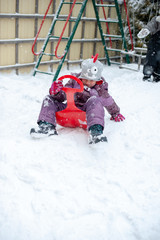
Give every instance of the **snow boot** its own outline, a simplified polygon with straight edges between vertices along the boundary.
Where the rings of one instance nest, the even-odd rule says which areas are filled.
[[[58,134],[54,125],[50,123],[44,121],[40,121],[38,124],[38,128],[37,129],[33,128],[30,131],[30,135],[34,138],[42,138],[54,135],[58,135]]]
[[[95,144],[99,142],[107,142],[107,140],[106,136],[103,135],[103,127],[101,125],[97,124],[93,125],[89,128],[89,144]]]
[[[159,82],[160,80],[160,75],[158,76],[159,75],[155,76],[154,75],[153,82]]]
[[[143,81],[147,81],[151,82],[152,80],[151,76],[145,75],[144,74]]]

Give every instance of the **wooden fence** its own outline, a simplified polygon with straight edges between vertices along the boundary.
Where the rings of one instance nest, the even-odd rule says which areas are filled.
[[[34,39],[39,28],[45,12],[50,1],[51,0],[0,0],[0,71],[5,72],[11,71],[15,69],[17,73],[31,72],[37,60],[37,57],[33,55],[31,50]],[[87,4],[87,5],[81,21],[78,27],[65,62],[65,66],[69,67],[70,65],[77,64],[80,60],[85,59],[98,52],[101,59],[105,59],[105,56],[93,8],[91,0]],[[40,51],[41,47],[48,32],[56,11],[61,0],[54,0],[50,8],[37,42],[35,47],[35,51]],[[54,71],[54,67],[58,61],[51,57],[43,56],[42,67],[45,71],[49,66],[53,72]],[[107,8],[106,12],[107,18],[117,18],[117,16],[115,8]],[[54,30],[57,36],[61,33],[64,23],[65,22],[59,22]],[[112,34],[116,34],[119,28],[111,23],[109,25],[111,35]],[[52,53],[57,42],[52,42],[47,45],[47,51]],[[76,18],[80,8],[77,4],[73,11],[72,16]],[[70,6],[66,6],[63,8],[61,14],[68,15]],[[69,23],[65,34],[67,37],[72,28],[72,23]],[[62,42],[59,49],[59,53],[62,54],[65,47],[64,42]],[[107,33],[106,23],[102,23],[103,33]],[[99,13],[100,18],[105,18],[102,11],[100,8]],[[109,39],[106,39],[108,45],[109,47]],[[115,49],[117,46],[117,41],[115,41]],[[103,2],[111,2],[111,0],[105,1]],[[116,54],[110,53],[111,56]],[[121,8],[122,14],[123,16],[123,11]]]

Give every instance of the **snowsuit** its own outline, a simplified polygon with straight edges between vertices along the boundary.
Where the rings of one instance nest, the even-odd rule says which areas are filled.
[[[79,109],[80,109],[86,112],[87,126],[88,130],[92,125],[96,124],[101,124],[104,128],[104,114],[105,116],[104,107],[105,107],[110,114],[110,115],[114,117],[116,115],[120,113],[120,109],[115,102],[108,92],[108,84],[103,77],[100,81],[94,86],[95,87],[89,88],[84,87],[84,91],[75,93],[75,98],[74,96],[75,104]],[[56,126],[56,122],[55,113],[64,109],[65,109],[67,104],[63,102],[67,99],[66,98],[65,92],[61,90],[60,92],[59,92],[55,95],[48,95],[44,98],[39,116],[39,117],[37,122],[44,121],[48,122]],[[79,84],[74,80],[70,79],[66,85],[65,86],[65,87],[76,88],[80,88]],[[80,74],[75,74],[71,73],[79,78]]]
[[[151,35],[151,37],[148,44],[147,49],[147,54],[146,59],[144,64],[143,73],[145,75],[149,76],[149,77],[153,74],[154,76],[159,75],[160,78],[160,22],[158,22],[156,21],[156,17],[157,16],[153,17],[151,21],[147,24],[145,28],[146,28],[150,31]]]

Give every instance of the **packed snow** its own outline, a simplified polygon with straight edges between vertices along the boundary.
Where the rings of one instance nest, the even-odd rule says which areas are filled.
[[[160,83],[142,82],[142,69],[138,72],[118,68],[118,66],[105,67],[103,73],[109,85],[109,92],[121,108],[121,112],[126,118],[124,122],[117,123],[110,120],[110,116],[106,111],[105,120],[105,128],[104,132],[108,139],[108,143],[101,143],[89,146],[87,130],[66,128],[57,125],[59,135],[44,139],[36,140],[32,139],[29,134],[31,128],[35,127],[43,98],[47,94],[52,81],[51,77],[36,74],[36,78],[31,75],[0,74],[0,110],[1,114],[0,121],[0,240],[156,240],[160,239]],[[64,69],[60,75],[71,72]],[[80,69],[72,70],[78,72]]]

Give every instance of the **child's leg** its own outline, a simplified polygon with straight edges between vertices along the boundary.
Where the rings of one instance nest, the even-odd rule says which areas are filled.
[[[56,125],[56,119],[55,114],[57,111],[61,111],[61,110],[65,109],[66,105],[63,103],[59,102],[49,95],[47,95],[44,99],[42,105],[40,113],[38,119],[37,123],[41,122],[39,121],[43,121],[53,124],[55,127]]]
[[[102,104],[99,99],[100,98],[98,98],[94,96],[92,97],[86,102],[85,107],[87,121],[87,125],[88,129],[92,126],[96,124],[98,124],[102,126],[104,129],[104,117],[105,113],[104,112],[104,108]]]
[[[155,69],[154,70],[153,77],[154,75],[153,81],[158,82],[160,81],[160,51],[158,51],[156,55],[157,64]]]
[[[150,82],[150,79],[153,73],[156,66],[156,55],[154,40],[152,39],[149,41],[147,53],[143,68],[143,73],[144,75],[143,80],[149,80]]]
[[[104,112],[104,108],[101,102],[98,97],[93,96],[86,102],[85,107],[87,122],[87,126],[90,134],[89,135],[89,144],[93,144],[101,142],[107,142],[107,140],[106,136],[103,135],[104,121],[104,117],[105,113]]]

